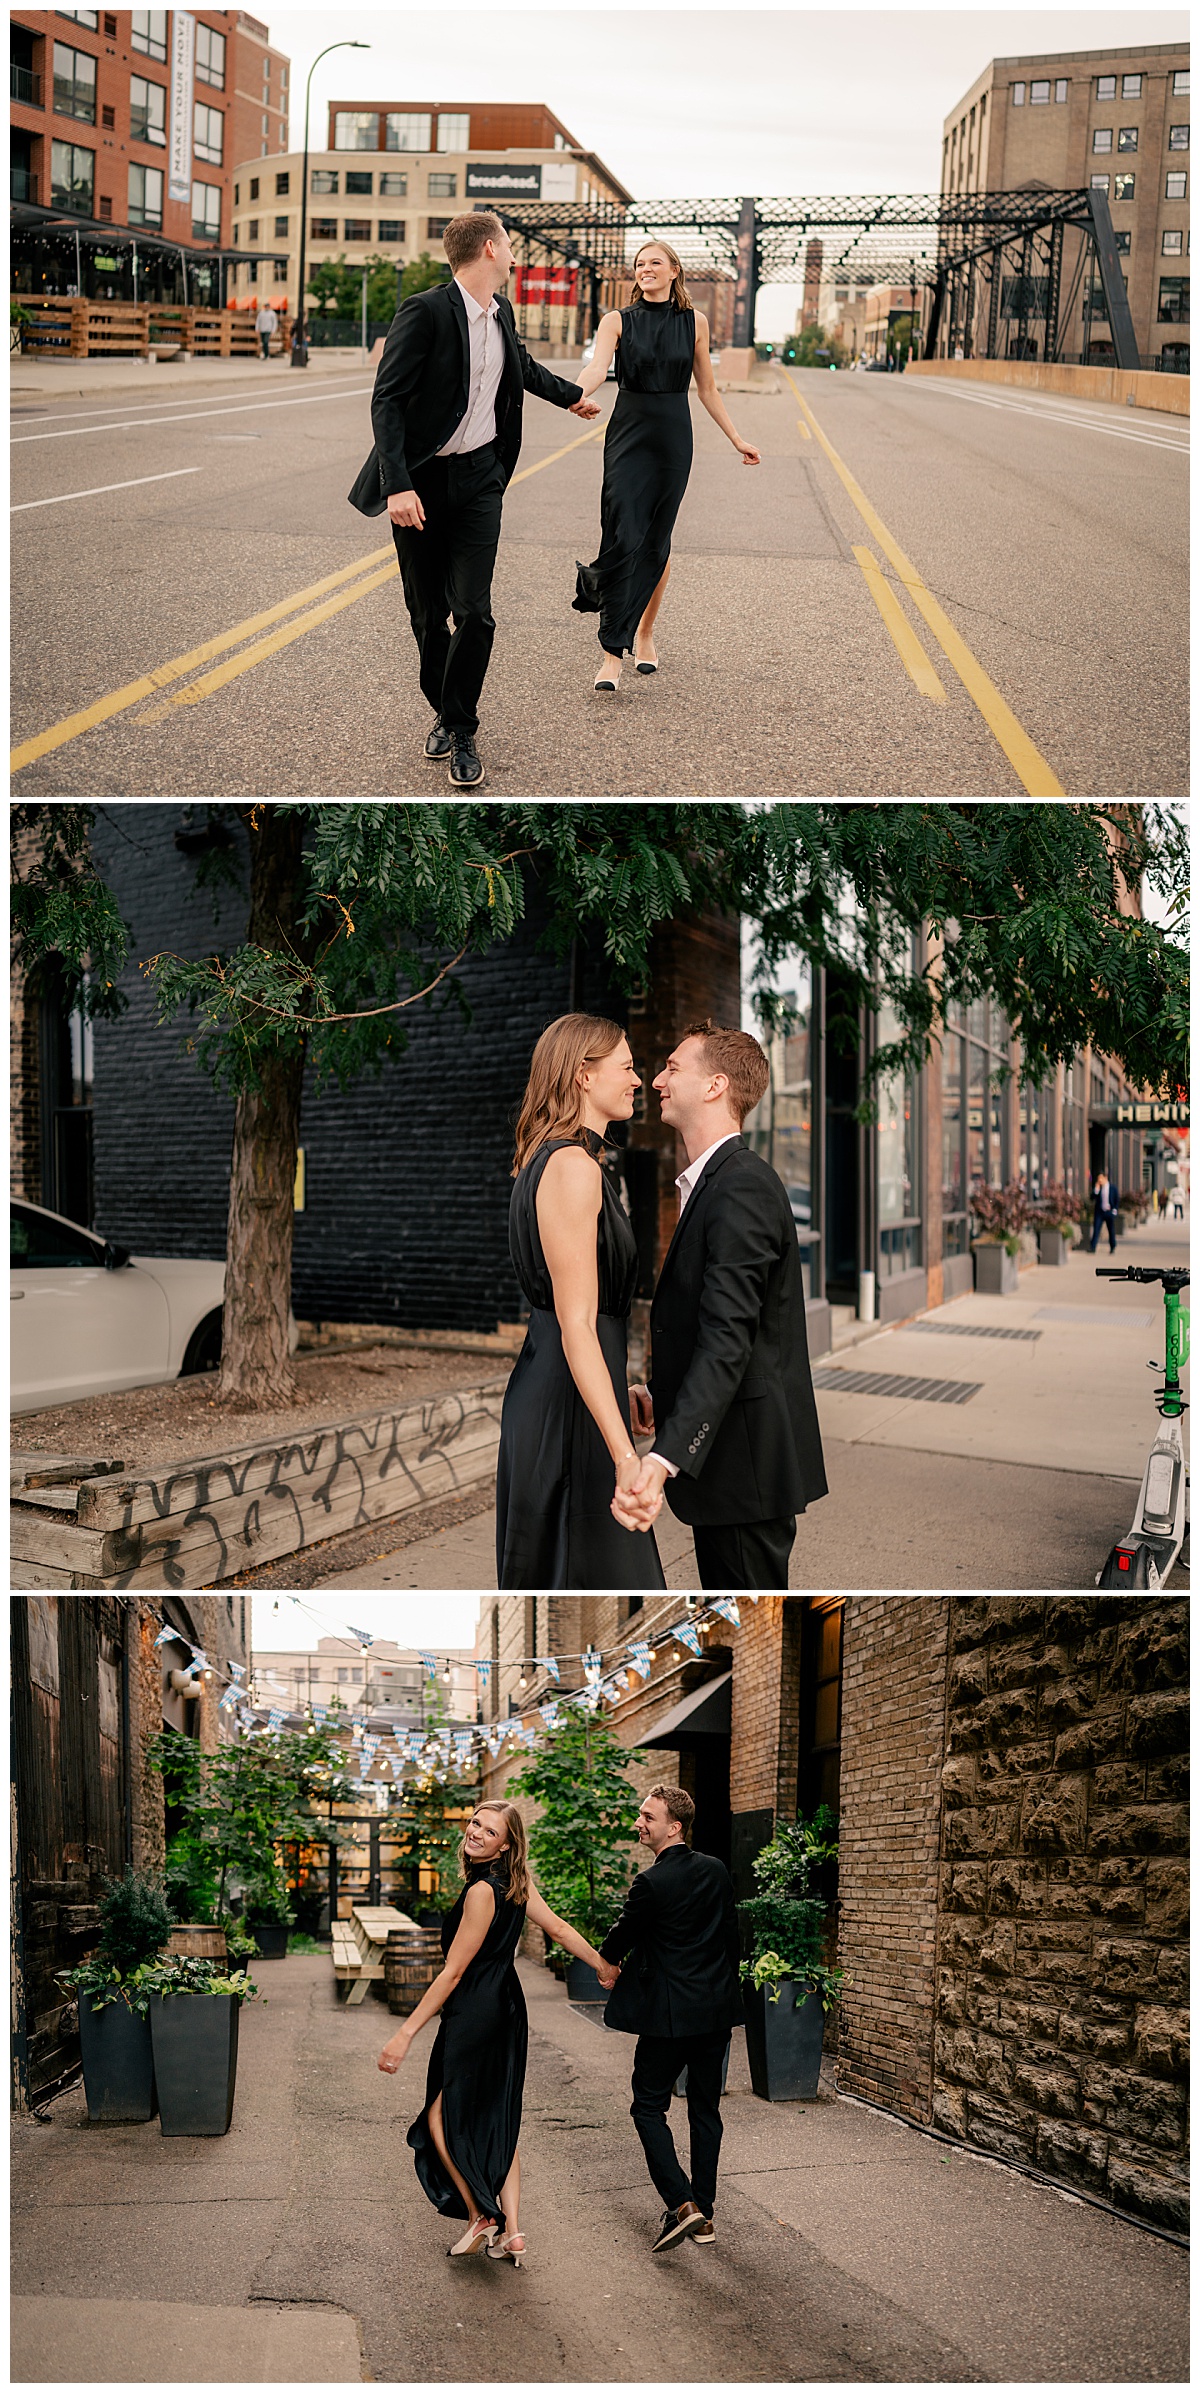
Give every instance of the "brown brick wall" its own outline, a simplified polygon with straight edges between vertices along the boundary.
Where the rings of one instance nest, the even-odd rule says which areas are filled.
[[[765,1595],[756,1601],[741,1599],[741,1628],[733,1633],[735,1662],[733,1684],[730,1803],[733,1815],[767,1809],[780,1818],[795,1818],[799,1719],[800,1632],[803,1598]]]
[[[923,2124],[931,2121],[940,1801],[949,1598],[847,1597],[844,1622],[841,1775],[839,1963],[846,1973],[841,2005],[838,2081],[842,2087]]]

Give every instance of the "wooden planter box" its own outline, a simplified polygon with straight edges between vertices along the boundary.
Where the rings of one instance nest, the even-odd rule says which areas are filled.
[[[255,1444],[142,1472],[100,1467],[82,1456],[73,1480],[70,1458],[33,1458],[26,1473],[14,1472],[10,1576],[12,1588],[205,1588],[221,1582],[249,1565],[279,1559],[348,1529],[395,1517],[420,1504],[460,1492],[494,1475],[506,1374],[468,1387],[307,1432],[298,1439]],[[55,1484],[47,1487],[45,1464],[53,1459]]]
[[[1016,1292],[1018,1287],[1018,1258],[1010,1254],[1003,1243],[991,1241],[977,1241],[973,1247],[975,1270],[975,1292],[1002,1295]]]

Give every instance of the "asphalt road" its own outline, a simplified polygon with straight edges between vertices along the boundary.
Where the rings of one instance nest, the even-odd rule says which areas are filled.
[[[508,495],[494,598],[499,628],[479,738],[493,795],[1173,795],[1187,790],[1187,422],[1182,418],[913,376],[782,374],[728,395],[735,422],[762,449],[762,466],[746,469],[695,402],[696,463],[678,526],[656,680],[627,674],[615,701],[594,697],[595,623],[570,611],[575,559],[596,553],[602,447],[578,420],[531,399],[519,475]],[[12,713],[18,794],[338,796],[442,795],[447,777],[420,754],[428,722],[387,533],[353,513],[344,496],[369,446],[369,371],[308,383],[273,365],[256,385],[195,380],[185,396],[17,394],[12,459],[14,583]]]
[[[844,2099],[768,2106],[750,2093],[742,2031],[733,2040],[714,2246],[649,2254],[659,2212],[628,2113],[632,2042],[572,2009],[544,1968],[520,1964],[532,2028],[521,2137],[527,2267],[446,2259],[451,2233],[422,2195],[403,2136],[421,2103],[431,2029],[396,2078],[374,2066],[394,2023],[379,2002],[337,2008],[327,1957],[260,1965],[255,1974],[269,2000],[243,2012],[233,2127],[224,2139],[162,2139],[157,2124],[87,2130],[78,2090],[51,2104],[47,2121],[17,2121],[12,2198],[15,2370],[21,2381],[76,2381],[81,2346],[94,2381],[353,2381],[360,2369],[330,2352],[339,2313],[360,2337],[364,2379],[411,2383],[1174,2382],[1187,2373],[1187,2252],[1074,2199]],[[308,2333],[314,2359],[300,2367],[279,2341],[289,2320]],[[182,2335],[165,2330],[171,2304],[181,2312]]]

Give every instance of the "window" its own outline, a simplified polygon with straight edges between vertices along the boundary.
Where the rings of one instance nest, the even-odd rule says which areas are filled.
[[[370,171],[358,170],[347,170],[345,178],[345,191],[347,196],[371,196],[373,191],[373,175]]]
[[[1163,232],[1162,239],[1162,255],[1167,256],[1171,255],[1178,256],[1183,254],[1183,235],[1181,230],[1168,230]]]
[[[1172,91],[1175,96],[1186,95],[1190,94],[1190,69],[1176,71],[1173,76]]]
[[[194,103],[194,150],[196,157],[207,163],[220,165],[223,160],[223,132],[224,118],[221,111],[201,103]],[[252,197],[257,195],[257,184],[252,189]]]
[[[960,1036],[946,1033],[943,1054],[942,1089],[942,1191],[943,1245],[945,1253],[966,1253],[968,1249],[968,1218],[966,1204],[965,1158],[964,1063],[964,1043]]]
[[[1131,247],[1131,234],[1129,230],[1114,230],[1114,244],[1118,256],[1129,256]]]
[[[116,113],[114,105],[103,104],[101,108],[101,125],[104,130],[115,130]]]
[[[1116,96],[1116,75],[1098,76],[1096,84],[1096,95],[1097,101],[1113,100]]]
[[[431,147],[431,116],[427,113],[388,113],[385,118],[385,149],[389,151],[412,152],[428,152]]]
[[[354,150],[373,150],[379,147],[379,116],[376,112],[340,111],[334,114],[334,148],[339,151]]]
[[[1189,293],[1190,289],[1189,278],[1182,276],[1160,277],[1157,319],[1160,323],[1185,323],[1190,321]]]
[[[310,191],[312,196],[339,195],[339,172],[335,170],[313,170],[310,179]]]
[[[131,17],[131,45],[133,49],[162,62],[167,58],[167,11],[133,11]]]
[[[334,242],[337,240],[337,222],[336,218],[314,217],[311,221],[311,235],[314,240]]]
[[[165,146],[165,88],[135,75],[130,82],[131,119],[130,124],[131,138],[160,146]]]
[[[352,218],[344,221],[343,233],[345,241],[349,243],[368,242],[371,238],[371,219]]]
[[[218,241],[220,237],[221,187],[193,181],[192,190],[192,230],[195,237]]]
[[[406,197],[408,189],[407,173],[385,171],[379,175],[379,196],[384,197]]]
[[[160,229],[162,224],[163,172],[159,168],[131,163],[128,169],[128,220],[131,225],[140,225],[153,229]]]
[[[252,177],[249,183],[249,198],[251,202],[258,201],[260,194],[260,178]]]
[[[1171,171],[1166,175],[1165,196],[1166,200],[1185,200],[1187,195],[1187,171]]]
[[[1017,106],[1024,106],[1026,98],[1026,83],[1020,80],[1012,85],[1012,105]]]
[[[57,42],[53,44],[53,112],[90,124],[96,122],[96,59],[92,56]]]
[[[10,1242],[10,1263],[12,1268],[98,1268],[103,1264],[103,1245],[80,1229],[69,1228],[64,1222],[49,1219],[17,1203],[11,1209]]]
[[[467,113],[457,114],[440,113],[438,118],[437,139],[437,150],[443,154],[464,151],[469,148],[469,117]]]
[[[836,1812],[839,1806],[842,1636],[845,1603],[842,1597],[807,1598],[801,1622],[800,1706],[797,1793],[798,1810],[807,1817],[823,1802]]]
[[[1089,187],[1102,190],[1107,194],[1110,186],[1110,177],[1106,174],[1092,174]]]
[[[403,222],[398,220],[380,219],[378,227],[378,238],[381,243],[403,244],[405,239],[405,227]]]
[[[878,1271],[881,1280],[915,1267],[920,1261],[916,1082],[910,1077],[892,1073],[878,1084],[878,1118],[875,1136],[878,1195],[879,1243]],[[877,1014],[876,1044],[887,1045],[901,1036],[901,1026],[894,1010],[884,1003]]]
[[[1134,127],[1124,127],[1119,129],[1117,145],[1118,152],[1135,152],[1138,147],[1138,129]]]
[[[51,145],[51,198],[53,206],[66,212],[91,216],[93,208],[95,154],[74,144],[55,140]]]
[[[288,172],[276,173],[275,180],[275,193],[277,197],[288,196],[290,179]]]
[[[259,271],[259,263],[256,259],[249,262],[247,269],[247,279],[250,286],[257,286]]]
[[[1113,136],[1111,128],[1098,128],[1094,130],[1092,147],[1095,154],[1102,154],[1111,153],[1113,146]]]
[[[1121,88],[1121,96],[1127,98],[1131,97],[1136,98],[1141,96],[1143,79],[1140,73],[1123,74]]]
[[[259,242],[260,224],[258,219],[250,219],[246,229],[247,241],[252,244]]]
[[[441,240],[451,220],[444,217],[431,217],[426,220],[427,225],[426,238],[429,242]]]
[[[1030,86],[1030,105],[1050,104],[1050,80],[1034,80]]]
[[[1068,79],[1062,78],[1055,81],[1054,90],[1055,104],[1065,104],[1068,96]]]
[[[277,240],[287,240],[289,232],[289,217],[285,215],[276,215],[274,219],[274,232],[273,237]]]
[[[457,194],[457,176],[452,173],[430,173],[428,181],[428,197],[455,198]]]
[[[1131,173],[1116,174],[1114,180],[1113,195],[1115,201],[1132,201],[1135,193],[1135,175]]]
[[[1186,124],[1170,126],[1168,146],[1171,152],[1182,152],[1190,149],[1190,126]]]
[[[224,34],[197,20],[196,27],[195,72],[198,80],[202,80],[219,89],[225,89],[225,54],[226,44]]]
[[[98,12],[86,10],[61,10],[56,13],[89,29],[98,30]]]

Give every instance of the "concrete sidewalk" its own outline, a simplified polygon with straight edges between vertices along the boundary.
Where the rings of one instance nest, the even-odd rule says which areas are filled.
[[[528,2268],[446,2260],[449,2233],[420,2191],[403,2135],[421,2103],[430,2030],[396,2079],[374,2066],[393,2025],[380,2002],[349,2011],[336,2005],[328,1960],[300,1957],[259,1969],[271,2000],[244,2012],[234,2127],[223,2140],[162,2140],[156,2121],[142,2128],[87,2129],[79,2092],[58,2098],[45,2121],[17,2120],[12,2188],[14,2381],[393,2382],[421,2383],[1184,2382],[1187,2369],[1187,2253],[1133,2225],[833,2093],[813,2105],[766,2105],[750,2093],[741,2030],[733,2041],[715,2246],[650,2256],[658,2209],[628,2114],[631,2042],[573,2009],[543,1967],[520,1964],[532,2028],[522,2136]]]
[[[323,378],[355,372],[373,381],[375,367],[363,361],[360,348],[348,350],[311,350],[308,369],[293,369],[288,358],[233,357],[226,360],[202,354],[190,359],[175,358],[165,363],[128,355],[82,359],[29,355],[13,359],[10,375],[10,398],[16,403],[34,396],[43,399],[77,397],[103,399],[109,394],[136,392],[149,398],[186,397],[201,389],[232,388],[247,383],[266,385],[285,381],[299,392],[309,377]]]

